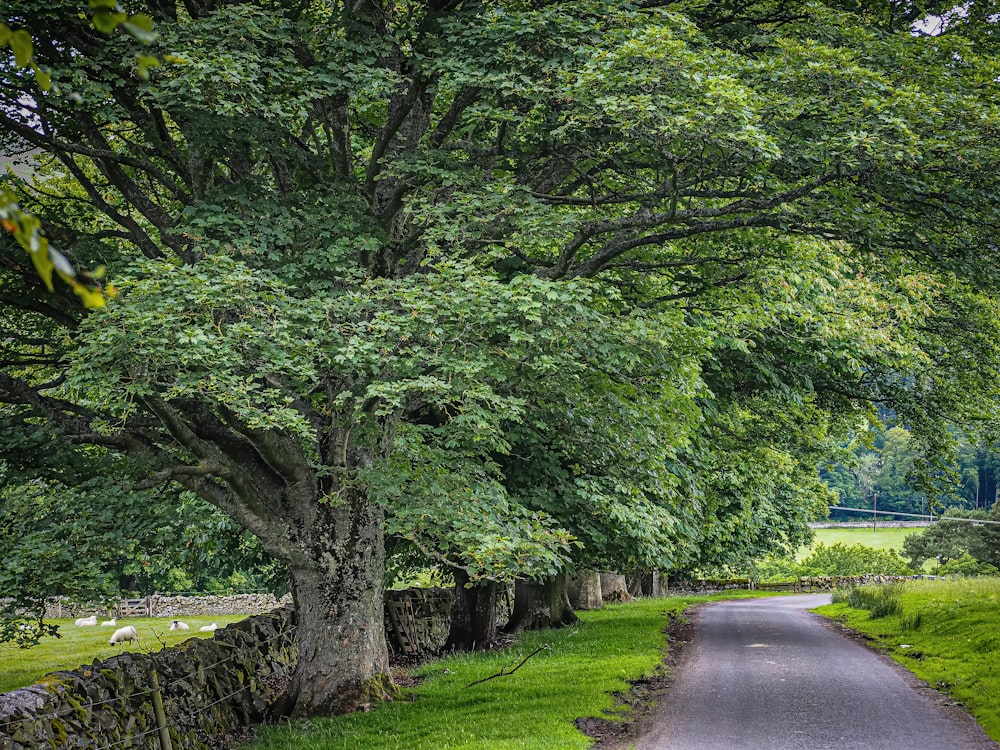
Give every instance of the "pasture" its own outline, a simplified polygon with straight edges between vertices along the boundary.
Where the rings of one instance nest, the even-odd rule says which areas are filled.
[[[191,626],[191,631],[169,631],[172,617],[152,618],[123,618],[118,621],[118,627],[133,625],[139,634],[140,642],[112,645],[108,642],[115,628],[98,626],[76,627],[71,619],[55,619],[50,621],[59,625],[60,637],[45,637],[38,646],[26,649],[7,644],[0,645],[0,693],[9,691],[32,684],[49,672],[75,669],[96,659],[103,660],[128,651],[158,651],[163,645],[172,646],[192,637],[212,637],[213,633],[200,633],[197,628],[215,622],[221,628],[230,623],[245,619],[247,615],[229,615],[225,616],[184,616],[179,618]]]
[[[808,555],[811,549],[820,543],[830,546],[837,543],[848,545],[859,544],[878,549],[889,549],[902,552],[904,539],[909,535],[924,530],[918,527],[897,528],[893,527],[879,527],[875,530],[869,527],[842,527],[820,528],[814,530],[815,536],[813,544],[800,549],[796,556],[796,560],[801,560]]]

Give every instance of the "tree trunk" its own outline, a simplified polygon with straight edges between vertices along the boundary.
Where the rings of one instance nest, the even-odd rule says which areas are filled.
[[[579,621],[570,604],[566,588],[567,578],[566,574],[560,574],[540,584],[530,581],[518,580],[515,585],[515,594],[513,611],[511,617],[504,630],[511,633],[522,631],[566,626]]]
[[[585,610],[600,609],[603,605],[600,574],[595,571],[584,571],[569,578],[567,587],[570,603],[575,610]]]
[[[471,651],[489,648],[496,640],[498,631],[497,622],[497,585],[492,581],[470,587],[466,585],[470,579],[465,572],[457,568],[454,572],[455,584],[450,629],[444,650]]]
[[[626,575],[627,592],[631,598],[639,598],[643,596],[643,587],[642,585],[643,571],[634,571]]]
[[[298,529],[301,536],[296,547],[306,554],[296,554],[289,566],[297,617],[299,655],[297,665],[287,692],[274,709],[275,714],[302,717],[350,712],[391,696],[395,691],[390,672],[384,626],[383,579],[384,567],[383,514],[380,508],[365,498],[333,507],[322,501],[312,510],[310,527]]]
[[[615,573],[608,573],[602,572],[600,575],[601,582],[602,598],[606,601],[625,601],[630,598],[625,576]]]

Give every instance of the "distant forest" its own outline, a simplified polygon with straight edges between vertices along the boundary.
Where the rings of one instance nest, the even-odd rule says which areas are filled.
[[[971,444],[960,439],[950,456],[943,452],[936,455],[902,426],[891,426],[846,449],[846,458],[841,462],[831,463],[821,471],[821,477],[839,497],[839,505],[848,508],[863,508],[904,513],[941,515],[946,508],[989,509],[997,502],[1000,456],[993,447]],[[843,511],[831,510],[831,518],[839,520],[857,520],[860,514]]]

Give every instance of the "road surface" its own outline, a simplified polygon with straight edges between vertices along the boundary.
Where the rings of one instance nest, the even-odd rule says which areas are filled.
[[[807,609],[830,602],[828,594],[729,601],[703,607],[694,616],[694,638],[677,669],[673,682],[636,744],[636,750],[982,750],[998,748],[966,714],[951,706],[901,667],[836,632]]]

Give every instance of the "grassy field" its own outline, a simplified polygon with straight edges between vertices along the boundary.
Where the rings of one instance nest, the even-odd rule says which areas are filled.
[[[879,549],[890,549],[901,551],[905,537],[923,529],[910,527],[906,528],[887,528],[881,527],[873,531],[871,527],[864,528],[854,527],[833,527],[814,529],[815,539],[812,546],[823,543],[829,546],[838,542],[847,545],[859,544]],[[797,555],[795,559],[800,560],[807,556],[812,547],[803,547]]]
[[[954,580],[911,581],[900,587],[898,599],[902,609],[901,613],[872,620],[867,611],[850,608],[845,602],[818,608],[818,613],[840,620],[853,629],[873,637],[874,644],[930,685],[946,692],[968,709],[994,740],[1000,739],[1000,579],[958,579]]]
[[[119,621],[119,626],[132,625],[136,627],[141,643],[110,646],[108,642],[114,629],[109,627],[75,627],[72,620],[51,620],[60,626],[60,638],[47,637],[36,647],[24,649],[9,645],[0,645],[0,693],[30,685],[49,672],[74,669],[84,664],[90,664],[95,658],[104,659],[126,651],[159,650],[160,645],[150,628],[168,645],[174,645],[191,637],[212,637],[211,633],[198,633],[199,626],[215,622],[221,626],[244,619],[247,615],[182,617],[191,627],[191,631],[168,631],[172,618],[130,618]]]
[[[606,716],[616,705],[612,693],[629,690],[629,681],[652,673],[663,660],[668,614],[680,612],[692,602],[708,600],[708,596],[641,600],[581,614],[582,622],[574,627],[525,634],[515,646],[507,650],[473,655],[460,655],[427,664],[414,673],[424,682],[405,691],[404,699],[378,706],[374,711],[321,720],[302,721],[264,729],[248,750],[343,750],[353,748],[376,750],[568,750],[589,748],[592,741],[573,725],[576,718]],[[473,682],[513,667],[545,643],[552,647],[537,654],[511,675],[470,686]]]

